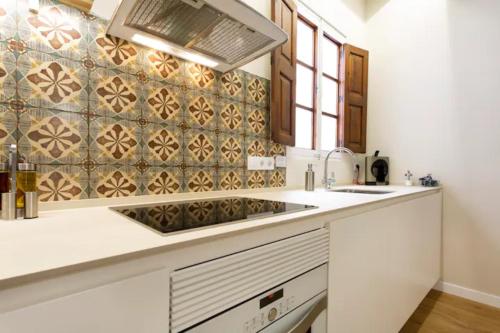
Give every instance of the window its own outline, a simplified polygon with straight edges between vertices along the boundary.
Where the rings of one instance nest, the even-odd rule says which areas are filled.
[[[323,30],[320,24],[316,24],[304,16],[299,15],[297,26],[297,75],[296,98],[296,148],[331,150],[337,146],[338,106],[339,84],[340,52],[341,44]]]
[[[331,150],[337,146],[337,134],[338,112],[339,81],[338,76],[339,72],[340,44],[326,34],[323,35],[322,52],[322,66],[321,103],[321,150]]]
[[[299,16],[297,24],[297,63],[296,74],[297,78],[296,95],[296,146],[302,148],[313,149],[315,145],[314,135],[316,110],[316,74],[317,70],[316,65],[316,48],[317,28],[312,24]]]

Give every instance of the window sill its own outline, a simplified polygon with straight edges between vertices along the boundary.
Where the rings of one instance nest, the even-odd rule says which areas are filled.
[[[294,147],[286,146],[287,152],[287,156],[291,157],[306,158],[319,160],[324,159],[329,152],[328,150],[319,150],[309,149]],[[335,159],[335,156],[330,157]]]

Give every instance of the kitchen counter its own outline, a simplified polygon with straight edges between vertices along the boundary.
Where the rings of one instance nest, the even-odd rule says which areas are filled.
[[[16,221],[0,221],[0,288],[21,278],[33,278],[42,273],[51,272],[88,263],[115,259],[126,255],[168,250],[172,247],[186,245],[193,242],[266,227],[280,223],[287,223],[310,217],[331,214],[355,215],[364,209],[371,209],[388,205],[437,192],[439,188],[388,186],[382,190],[395,192],[384,194],[362,194],[327,192],[321,189],[311,192],[299,190],[269,189],[232,191],[228,192],[186,193],[161,196],[145,196],[116,199],[96,199],[62,203],[48,203],[42,205],[39,219]],[[319,208],[293,213],[240,222],[235,222],[168,235],[160,235],[109,209],[120,205],[141,204],[226,197],[243,196],[255,198],[314,205]],[[373,190],[381,188],[356,186],[356,188]]]

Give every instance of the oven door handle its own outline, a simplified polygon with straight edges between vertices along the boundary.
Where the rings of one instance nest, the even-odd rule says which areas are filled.
[[[327,296],[324,296],[321,300],[317,302],[313,308],[306,313],[301,319],[292,329],[287,332],[289,333],[307,333],[311,326],[317,318],[327,307]]]

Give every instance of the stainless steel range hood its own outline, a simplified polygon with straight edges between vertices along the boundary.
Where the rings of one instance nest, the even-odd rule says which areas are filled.
[[[115,12],[108,27],[107,33],[114,36],[160,50],[191,61],[203,64],[223,72],[239,67],[268,52],[287,41],[288,35],[272,22],[239,0],[122,0]]]

